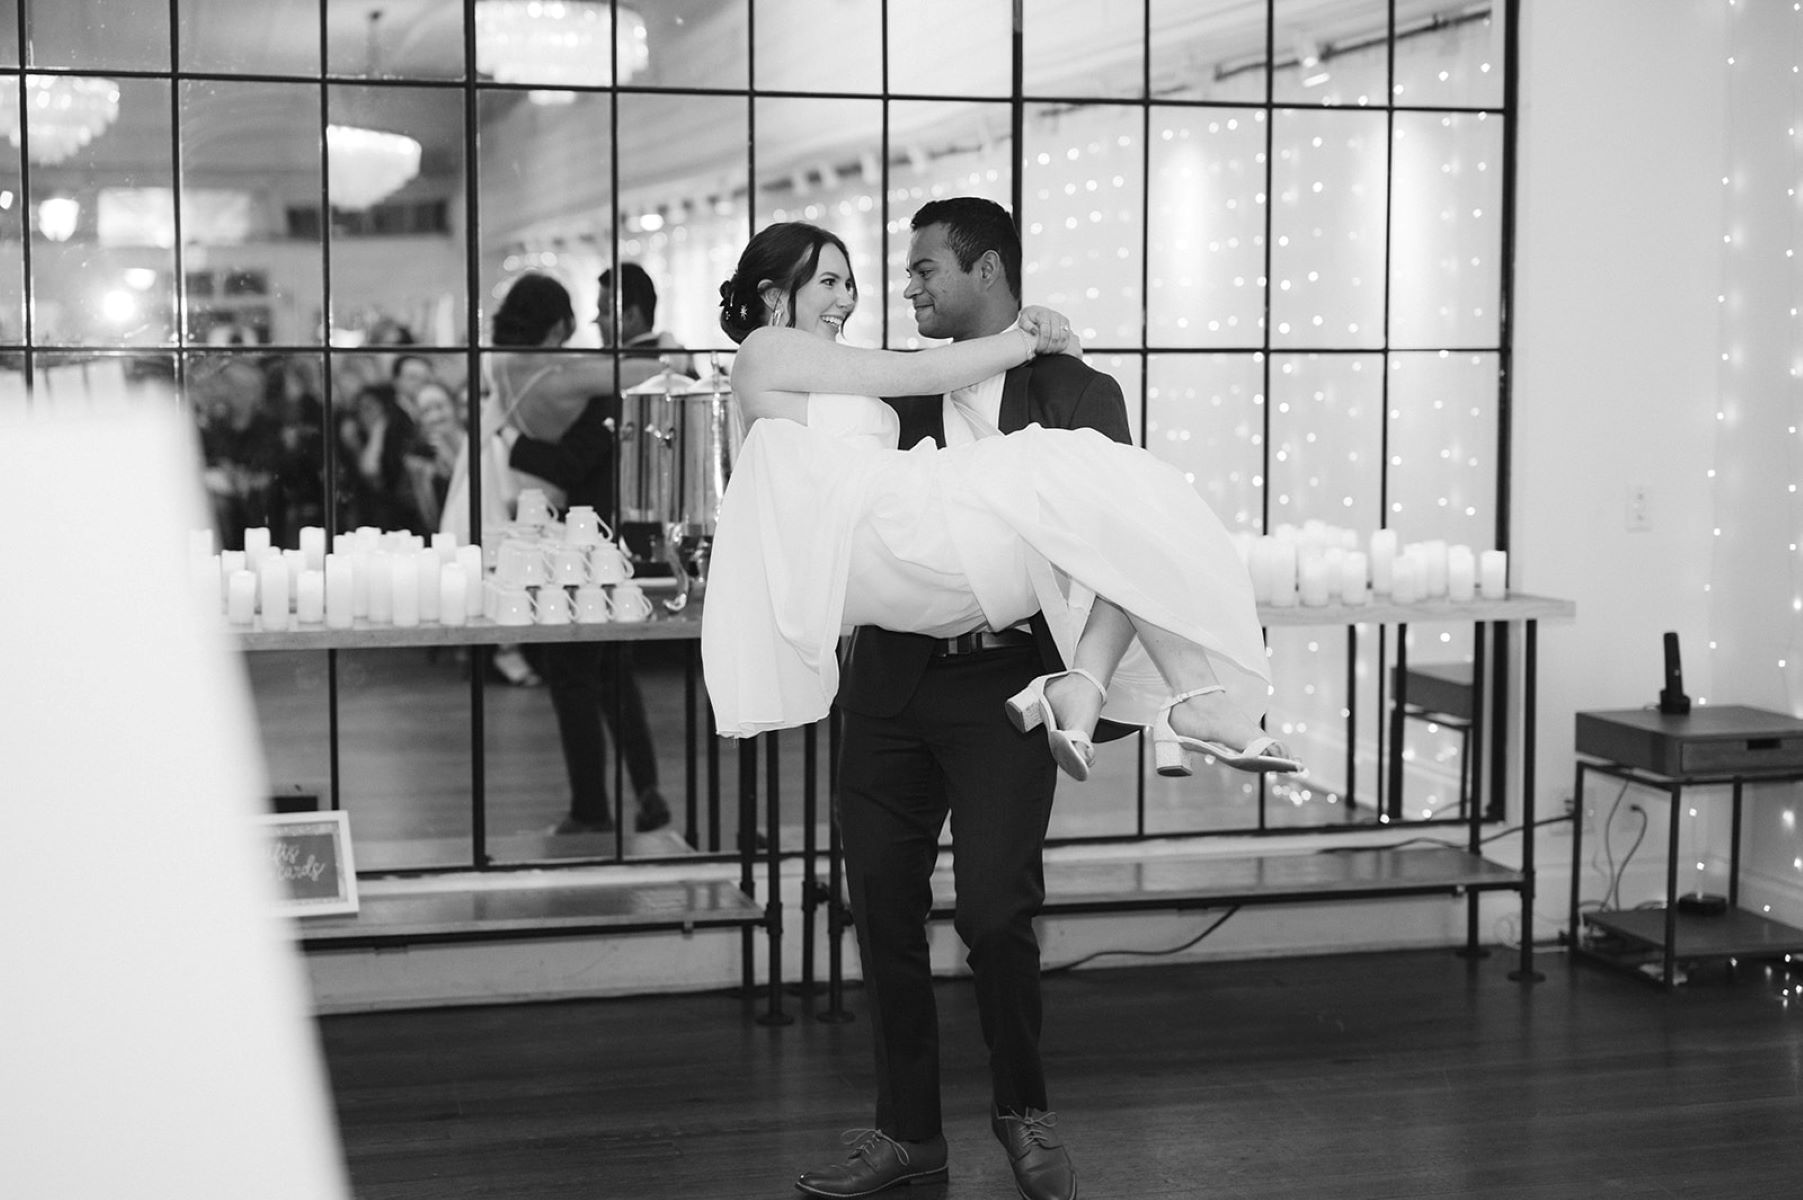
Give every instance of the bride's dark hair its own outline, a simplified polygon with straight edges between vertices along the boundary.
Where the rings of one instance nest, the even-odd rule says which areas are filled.
[[[510,286],[492,320],[493,344],[497,346],[540,346],[560,321],[574,321],[573,306],[568,290],[557,280],[536,272],[528,272],[517,277]]]
[[[856,284],[850,268],[850,255],[841,239],[829,231],[804,222],[787,222],[770,225],[755,235],[742,253],[733,276],[721,285],[721,328],[737,344],[754,330],[770,323],[772,315],[758,284],[780,287],[787,296],[791,323],[796,291],[815,276],[822,247],[832,244],[845,256],[847,264],[846,286],[856,296]]]

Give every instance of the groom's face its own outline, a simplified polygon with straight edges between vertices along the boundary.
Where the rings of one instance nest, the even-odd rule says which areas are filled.
[[[965,338],[976,334],[982,311],[982,297],[975,262],[971,271],[964,271],[946,237],[947,227],[941,222],[916,230],[912,235],[908,257],[909,281],[903,295],[912,305],[920,334],[930,338]]]

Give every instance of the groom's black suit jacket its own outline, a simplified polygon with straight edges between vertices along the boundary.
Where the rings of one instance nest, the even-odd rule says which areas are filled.
[[[1046,428],[1092,428],[1119,442],[1132,442],[1122,390],[1113,378],[1092,369],[1070,354],[1040,356],[1007,372],[997,427],[1006,435],[1036,423]],[[853,632],[836,701],[846,711],[878,720],[896,716],[908,702],[928,665],[936,638],[863,626]],[[944,446],[943,395],[886,399],[901,417],[899,446],[905,450],[928,438]],[[1035,614],[1031,621],[1047,672],[1064,668],[1043,616]],[[1104,722],[1097,732],[1099,741],[1123,735],[1129,728]]]

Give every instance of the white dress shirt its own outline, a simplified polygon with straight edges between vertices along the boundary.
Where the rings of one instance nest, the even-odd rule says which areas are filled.
[[[999,412],[1004,392],[1006,376],[1004,372],[946,394],[943,403],[943,418],[945,445],[948,449],[973,443],[979,439],[1002,435],[999,426]],[[1018,582],[1017,593],[1001,606],[1007,617],[997,627],[1027,629],[1026,618],[1041,608],[1041,602],[1030,581],[1027,561],[1029,556],[1023,543],[1017,540],[1001,551],[1018,559],[1018,569],[1008,573]]]

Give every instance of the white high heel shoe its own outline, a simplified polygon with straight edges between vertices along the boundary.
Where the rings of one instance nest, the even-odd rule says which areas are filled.
[[[1065,675],[1077,675],[1089,681],[1105,699],[1107,687],[1094,675],[1082,667],[1038,677],[1005,703],[1011,725],[1024,734],[1044,724],[1050,750],[1058,766],[1078,782],[1086,781],[1094,758],[1094,748],[1090,737],[1078,732],[1059,728],[1045,689],[1048,683]]]
[[[1279,742],[1271,736],[1259,736],[1242,749],[1236,750],[1214,742],[1178,734],[1172,727],[1170,718],[1173,708],[1190,698],[1225,691],[1224,687],[1217,684],[1185,692],[1173,697],[1160,708],[1152,729],[1155,768],[1159,775],[1181,777],[1193,774],[1189,759],[1192,752],[1211,755],[1226,766],[1254,773],[1290,773],[1303,771],[1301,763],[1290,757]]]

